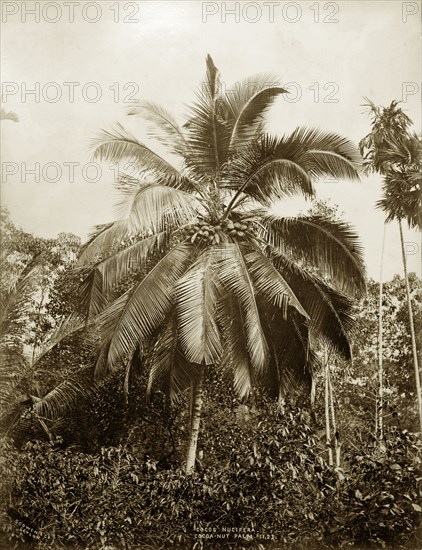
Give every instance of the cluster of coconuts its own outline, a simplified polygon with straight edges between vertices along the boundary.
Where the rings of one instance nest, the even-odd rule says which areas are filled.
[[[202,242],[212,244],[217,244],[221,242],[221,236],[223,232],[231,237],[242,239],[246,236],[246,232],[250,230],[250,224],[239,222],[234,222],[229,219],[221,220],[215,225],[205,221],[199,221],[194,225],[189,228],[188,233],[191,238],[191,242]]]

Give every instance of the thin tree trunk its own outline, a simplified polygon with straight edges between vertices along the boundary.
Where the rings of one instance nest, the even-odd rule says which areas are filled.
[[[384,223],[382,246],[380,266],[379,295],[379,307],[378,330],[378,395],[376,399],[376,427],[375,436],[381,443],[383,439],[383,304],[382,306],[383,298],[383,266],[386,235],[386,223]]]
[[[409,319],[411,338],[413,359],[414,365],[415,379],[417,398],[417,405],[419,414],[420,426],[422,432],[422,404],[421,387],[416,342],[412,307],[410,289],[407,270],[407,264],[405,251],[402,224],[400,219],[399,224],[401,247],[404,273]]]
[[[333,456],[331,442],[330,419],[330,414],[329,391],[329,363],[326,351],[325,352],[325,411],[326,433],[326,443],[328,455],[328,462],[330,466],[333,466]]]
[[[331,380],[331,376],[330,371],[328,371],[329,391],[329,397],[331,414],[331,418],[332,426],[334,434],[333,439],[334,437],[334,449],[336,469],[340,467],[340,453],[341,447],[339,442],[336,421],[334,404],[333,393],[333,388]]]
[[[192,382],[191,389],[191,418],[189,440],[185,469],[186,473],[190,473],[194,471],[198,439],[200,427],[201,413],[203,401],[203,385],[204,367],[200,366],[197,379]]]

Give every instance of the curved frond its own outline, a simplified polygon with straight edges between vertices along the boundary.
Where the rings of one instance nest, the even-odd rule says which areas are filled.
[[[244,255],[245,261],[252,278],[256,292],[261,295],[267,300],[281,310],[284,319],[287,319],[287,310],[289,305],[293,307],[302,315],[306,318],[309,317],[307,311],[305,310],[295,294],[281,274],[272,264],[270,260],[260,251],[256,249]]]
[[[78,263],[79,266],[92,264],[98,261],[102,255],[106,255],[124,243],[129,238],[129,225],[125,219],[119,219],[114,222],[100,225],[95,228],[87,242],[81,247]]]
[[[82,315],[84,315],[86,322],[100,313],[104,307],[106,303],[103,286],[103,276],[99,269],[95,266],[84,279],[79,287],[76,306],[76,310]]]
[[[37,415],[43,418],[47,418],[53,420],[64,415],[76,407],[81,400],[91,398],[95,393],[94,388],[88,386],[82,382],[77,380],[66,380],[59,385],[42,398],[36,401],[33,406],[33,409]]]
[[[144,119],[150,122],[152,125],[149,131],[150,136],[156,139],[167,147],[171,151],[178,154],[182,154],[185,152],[187,145],[183,131],[173,116],[165,109],[156,103],[150,102],[142,102],[141,104],[130,108],[128,112],[129,115],[139,115]]]
[[[137,240],[141,237],[149,236],[179,228],[196,218],[198,211],[199,203],[196,197],[181,190],[157,184],[145,184],[137,186],[131,186],[125,191],[124,196],[120,203],[121,218],[111,224],[100,226],[83,248],[78,263],[82,265],[97,262],[101,256],[107,256],[114,253],[124,245],[131,245],[130,238]]]
[[[129,233],[131,235],[142,235],[147,232],[159,232],[167,229],[179,227],[191,221],[197,216],[200,203],[198,198],[182,190],[154,183],[147,183],[131,187],[122,192],[122,197],[118,207],[123,219],[127,221]]]
[[[174,286],[184,272],[192,254],[193,247],[190,243],[182,242],[170,250],[149,272],[135,287],[120,297],[102,312],[100,318],[104,352],[97,363],[97,373],[102,372],[108,368],[112,370],[117,368],[122,359],[132,354],[137,346],[146,342],[163,321],[172,304],[172,294]]]
[[[68,338],[86,327],[86,322],[76,314],[71,314],[60,321],[50,334],[47,341],[44,342],[35,355],[31,364],[33,366],[37,363],[56,346]]]
[[[222,353],[219,333],[216,321],[216,306],[217,294],[214,279],[214,269],[212,252],[208,250],[204,252],[177,283],[175,289],[176,306],[178,317],[178,330],[180,346],[186,358],[193,363],[209,365],[217,363]]]
[[[314,195],[312,180],[296,149],[289,150],[281,148],[282,142],[279,138],[264,136],[258,140],[255,140],[238,152],[237,156],[227,165],[222,175],[222,187],[236,192],[226,211],[227,213],[233,207],[242,195],[248,196],[268,206],[275,201],[297,193],[310,197]]]
[[[186,389],[190,387],[190,383],[195,374],[197,366],[186,360],[180,348],[178,340],[177,321],[176,315],[172,314],[158,338],[150,355],[148,360],[150,369],[147,390],[148,400],[154,391],[162,391],[169,396],[172,403],[177,403]]]
[[[178,170],[167,161],[148,147],[139,141],[118,123],[116,130],[110,132],[104,131],[93,141],[92,145],[95,149],[94,152],[94,158],[101,161],[106,160],[116,164],[124,160],[128,160],[135,163],[140,172],[145,171],[153,173],[160,183],[176,187],[182,184],[183,177]]]
[[[287,281],[299,298],[302,305],[309,315],[309,328],[317,337],[322,337],[332,346],[347,359],[351,359],[350,338],[354,325],[354,321],[352,313],[352,300],[333,288],[316,276],[297,266],[281,254],[274,253],[273,263]]]
[[[306,128],[297,128],[292,135],[285,140],[285,145],[299,146],[303,153],[303,161],[311,175],[316,178],[327,175],[336,178],[359,180],[359,176],[361,167],[361,158],[358,147],[348,139],[335,133],[322,131],[318,129]]]
[[[365,288],[363,251],[355,232],[347,223],[329,220],[316,216],[309,217],[305,216],[288,218],[272,215],[263,216],[261,221],[266,230],[261,230],[262,238],[281,252],[287,254],[296,261],[307,262],[318,269],[320,273],[331,278],[333,282],[346,292],[362,292]]]
[[[229,109],[230,117],[229,117],[233,127],[241,114],[250,103],[253,98],[259,93],[264,90],[273,89],[279,87],[278,77],[274,74],[270,73],[261,73],[246,78],[239,82],[237,82],[230,86],[225,92],[224,97]]]
[[[252,367],[257,372],[261,372],[267,364],[268,358],[268,347],[262,327],[255,295],[254,285],[241,252],[237,244],[233,243],[226,243],[216,253],[216,275],[226,291],[232,294],[237,298],[244,315],[247,346],[248,353]],[[219,256],[217,260],[217,253]]]
[[[143,238],[105,258],[96,265],[96,270],[98,270],[102,277],[102,291],[106,294],[125,277],[131,272],[137,271],[146,266],[148,261],[155,253],[159,253],[168,247],[170,240],[170,235],[168,231],[162,231],[162,232]]]
[[[229,147],[232,152],[246,144],[248,140],[252,139],[260,129],[263,122],[263,118],[278,96],[288,91],[280,87],[269,86],[269,81],[260,87],[258,83],[249,80],[238,88],[226,95],[228,103],[236,116],[230,139]]]
[[[240,398],[245,397],[250,393],[255,377],[248,353],[248,335],[246,325],[246,318],[238,299],[232,294],[223,291],[218,302],[218,321],[221,328],[221,333],[223,348],[223,352],[221,360],[221,367],[231,373],[233,380],[233,386],[236,393]]]
[[[12,282],[8,291],[0,292],[0,335],[4,334],[15,316],[21,316],[23,312],[27,309],[27,302],[30,295],[34,290],[38,275],[41,269],[41,261],[44,254],[40,254],[33,258],[21,272],[16,280]]]

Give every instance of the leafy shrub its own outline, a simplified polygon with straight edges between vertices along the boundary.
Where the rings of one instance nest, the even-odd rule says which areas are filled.
[[[288,404],[282,408],[264,403],[259,412],[252,408],[240,407],[217,418],[218,426],[205,414],[205,431],[199,447],[203,454],[202,469],[187,477],[179,468],[161,469],[158,462],[120,446],[105,448],[93,455],[41,442],[29,443],[19,453],[6,440],[0,474],[10,480],[3,488],[2,501],[6,503],[2,516],[3,529],[7,537],[15,541],[30,542],[33,547],[46,549],[68,546],[93,550],[117,548],[228,548],[312,549],[335,548],[405,547],[416,542],[410,538],[420,517],[417,463],[418,440],[406,432],[389,433],[385,454],[368,448],[347,457],[345,471],[332,471],[321,457],[324,450],[315,435],[307,412]],[[231,429],[230,447],[223,445]]]
[[[357,453],[348,457],[350,470],[340,492],[333,503],[330,530],[331,540],[346,543],[366,544],[365,548],[382,548],[387,542],[393,548],[399,548],[410,539],[421,518],[422,490],[419,465],[422,447],[419,439],[405,430],[401,432],[393,428],[385,437],[385,450],[380,451],[377,447],[367,448],[365,453]]]

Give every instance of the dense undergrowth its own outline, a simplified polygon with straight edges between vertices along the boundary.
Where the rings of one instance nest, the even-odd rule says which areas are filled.
[[[325,463],[325,453],[306,410],[287,404],[282,408],[267,404],[261,408],[240,407],[230,415],[223,407],[219,414],[211,410],[204,417],[204,430],[200,444],[198,471],[186,476],[176,461],[164,464],[129,442],[89,452],[80,447],[64,446],[59,438],[52,442],[26,442],[18,450],[11,440],[4,439],[0,475],[5,482],[2,488],[2,530],[10,548],[58,548],[65,547],[90,549],[221,548],[317,549],[330,548],[419,548],[422,541],[419,527],[421,515],[421,478],[418,454],[421,442],[409,432],[392,429],[386,435],[383,450],[372,444],[345,454],[342,468],[336,471]]]

